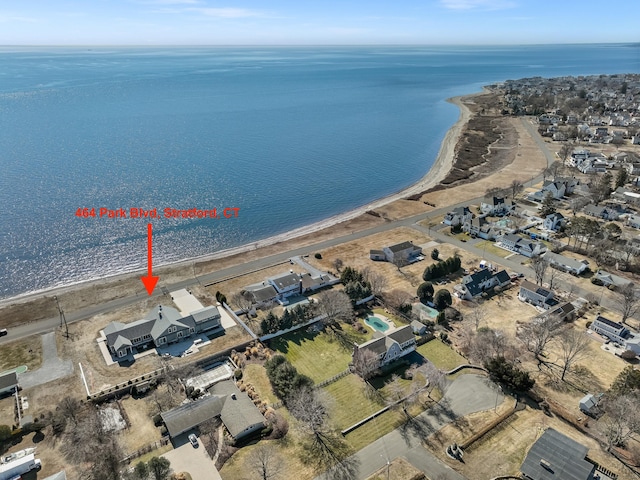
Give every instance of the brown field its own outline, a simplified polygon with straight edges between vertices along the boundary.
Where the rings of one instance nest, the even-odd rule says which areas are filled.
[[[33,336],[22,340],[13,342],[3,345],[0,351],[0,372],[20,366],[25,365],[31,370],[39,368],[42,362],[42,344],[40,336]]]
[[[121,400],[121,404],[126,412],[129,422],[129,428],[119,434],[121,444],[125,454],[134,452],[144,446],[160,439],[161,437],[159,428],[155,427],[151,418],[149,408],[149,400],[145,398],[137,399],[128,396]]]

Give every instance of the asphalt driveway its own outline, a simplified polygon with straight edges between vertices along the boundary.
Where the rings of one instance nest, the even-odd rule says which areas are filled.
[[[69,360],[63,360],[58,357],[55,332],[53,332],[42,335],[42,366],[36,370],[19,375],[19,384],[24,388],[29,388],[44,384],[73,374],[73,363]]]
[[[187,432],[173,439],[174,449],[162,455],[171,462],[171,467],[174,472],[188,472],[191,476],[193,480],[222,480],[212,461],[207,454],[205,449],[201,442],[199,446],[195,448],[191,445],[188,439],[188,435],[193,432]]]

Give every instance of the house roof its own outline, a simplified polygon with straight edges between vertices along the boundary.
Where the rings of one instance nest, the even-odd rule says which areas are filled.
[[[404,343],[414,338],[412,329],[410,325],[406,325],[389,331],[385,333],[388,338],[392,339],[400,344]]]
[[[220,415],[224,404],[224,398],[216,396],[208,396],[193,402],[185,404],[161,414],[162,419],[166,426],[170,436],[174,437],[191,429],[212,418]]]
[[[364,349],[369,350],[379,355],[385,353],[387,349],[385,342],[385,336],[380,336],[357,346],[360,349]]]
[[[600,279],[606,283],[612,284],[618,286],[624,286],[628,284],[632,284],[633,282],[617,275],[607,272],[603,270],[598,270],[596,273],[596,278]]]
[[[252,295],[255,302],[262,302],[274,299],[277,295],[275,288],[270,284],[254,289],[246,290]]]
[[[385,255],[384,251],[375,249],[371,249],[370,251],[370,255],[374,255],[383,256]]]
[[[18,383],[17,375],[15,371],[10,372],[0,376],[0,391],[16,386]]]
[[[600,323],[604,324],[612,328],[617,330],[621,330],[625,328],[623,324],[608,319],[599,315],[598,315],[595,320],[596,321]]]
[[[222,421],[229,432],[234,438],[238,438],[245,431],[257,425],[264,425],[265,419],[253,402],[246,393],[240,391],[234,382],[230,380],[226,380],[217,383],[209,388],[209,392],[214,396],[224,399],[224,403],[220,415]]]
[[[581,261],[548,251],[543,255],[544,259],[552,263],[569,267],[573,269],[578,270],[588,264],[588,262],[585,263]]]
[[[511,281],[510,277],[506,270],[503,269],[495,274],[495,276],[499,282],[501,284],[506,283]]]
[[[539,286],[525,279],[520,284],[520,288],[545,297],[551,296],[553,292],[549,290]]]
[[[596,466],[585,460],[588,448],[549,427],[530,449],[521,467],[521,473],[534,480],[587,480],[591,479]]]
[[[406,241],[401,243],[400,243],[387,247],[391,252],[396,253],[409,249],[412,249],[416,247],[411,243],[412,242]]]
[[[295,285],[299,285],[300,279],[299,275],[294,273],[290,273],[268,278],[270,282],[275,287],[278,292],[284,291]]]

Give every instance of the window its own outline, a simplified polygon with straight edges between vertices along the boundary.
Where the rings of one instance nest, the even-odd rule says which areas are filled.
[[[150,334],[146,334],[141,337],[145,340],[147,340],[151,338],[151,335]]]
[[[166,337],[160,337],[158,340],[158,345],[161,345],[166,343]]]
[[[178,339],[179,338],[182,338],[184,336],[184,332],[183,331],[179,331],[177,334]]]
[[[121,357],[125,356],[127,352],[125,351],[127,350],[121,350],[118,352],[118,356]]]
[[[172,333],[176,331],[177,329],[177,327],[175,326],[170,326],[168,329],[168,333]]]
[[[190,327],[189,329],[189,333],[191,334],[195,333],[195,329],[194,327]]]

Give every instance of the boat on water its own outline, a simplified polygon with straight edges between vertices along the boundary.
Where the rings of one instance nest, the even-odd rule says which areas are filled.
[[[0,463],[4,464],[12,462],[25,456],[31,454],[35,452],[36,448],[32,447],[12,453],[3,457],[0,457]]]

